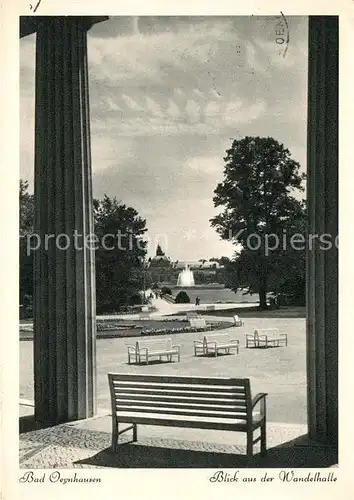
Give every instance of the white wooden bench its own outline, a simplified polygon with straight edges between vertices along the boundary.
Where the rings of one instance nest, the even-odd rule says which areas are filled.
[[[150,312],[148,311],[143,311],[139,312],[139,319],[142,320],[147,320],[151,319]]]
[[[254,348],[258,347],[258,333],[255,332],[251,334],[247,333],[245,335],[245,347],[248,348]]]
[[[204,318],[190,318],[189,321],[189,326],[192,328],[200,329],[208,327]]]
[[[249,379],[227,378],[216,377],[211,378],[199,377],[124,374],[108,373],[111,398],[112,414],[112,449],[116,452],[119,435],[133,428],[133,441],[137,441],[137,424],[208,429],[244,432],[247,436],[247,457],[252,457],[254,444],[260,441],[260,450],[262,455],[266,454],[266,393],[259,393],[252,399]],[[119,425],[123,423],[133,424],[119,431]],[[254,433],[255,429],[260,429],[260,435],[254,440]]]
[[[189,311],[191,312],[187,312],[186,315],[187,320],[189,321],[190,319],[199,318],[199,316],[197,312],[195,311]]]
[[[167,360],[171,362],[173,356],[177,356],[178,361],[180,361],[180,345],[172,345],[172,338],[160,338],[158,339],[140,340],[136,341],[135,346],[128,346],[128,364],[132,364],[131,363],[133,359],[136,364],[144,363],[148,364],[150,358],[158,357],[161,362],[162,358],[166,356]]]
[[[203,339],[195,340],[194,341],[194,356],[205,355],[205,346],[204,337]]]
[[[286,333],[280,333],[278,328],[271,328],[269,329],[256,329],[253,334],[246,334],[246,347],[255,347],[259,348],[264,347],[266,348],[271,347],[276,347],[287,346],[288,342],[287,335]]]
[[[244,323],[242,319],[241,318],[240,319],[238,315],[234,315],[233,318],[234,322],[234,326],[235,326],[239,327],[244,325]]]
[[[204,335],[204,351],[205,355],[211,354],[217,355],[219,351],[225,351],[225,353],[229,354],[231,349],[236,349],[237,353],[239,353],[239,340],[232,339],[228,333],[215,333],[217,334]]]

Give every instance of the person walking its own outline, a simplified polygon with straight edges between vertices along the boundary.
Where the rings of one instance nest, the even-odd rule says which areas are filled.
[[[197,296],[195,300],[195,305],[198,306],[200,305],[200,298]]]

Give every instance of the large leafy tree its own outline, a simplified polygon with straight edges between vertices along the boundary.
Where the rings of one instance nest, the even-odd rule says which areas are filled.
[[[106,196],[101,200],[94,200],[94,210],[95,232],[97,240],[96,249],[96,286],[97,312],[106,312],[117,310],[120,306],[140,300],[138,293],[144,286],[144,260],[146,253],[146,242],[142,239],[146,229],[146,222],[142,219],[134,208],[119,203],[116,199]],[[27,247],[27,238],[33,233],[34,213],[34,196],[28,193],[28,183],[20,180],[20,220],[19,224],[20,240],[20,284],[21,302],[25,296],[33,295],[33,252],[29,253]]]
[[[304,203],[293,195],[304,190],[302,185],[305,175],[300,173],[300,164],[292,159],[289,150],[271,137],[246,137],[232,142],[231,148],[226,151],[223,181],[218,184],[214,192],[214,206],[223,207],[223,211],[211,220],[211,224],[223,239],[230,239],[237,245],[238,249],[235,261],[238,265],[230,273],[233,277],[233,289],[247,286],[250,292],[259,294],[261,308],[265,308],[267,292],[274,289],[274,276],[280,273],[281,263],[286,261],[282,244],[275,247],[278,238],[280,243],[284,241],[284,233],[295,230],[300,219],[304,219]]]
[[[33,231],[34,215],[34,196],[28,193],[28,182],[26,181],[20,180],[19,193],[19,226],[20,242],[19,253],[20,275],[20,301],[21,303],[25,302],[27,297],[33,295],[33,256],[28,250],[27,243],[29,238]]]
[[[104,196],[103,200],[94,200],[95,233],[98,241],[96,253],[96,289],[97,309],[98,313],[118,310],[121,306],[139,301],[138,292],[144,287],[144,262],[147,243],[143,238],[146,228],[146,221],[140,217],[137,211],[133,208],[120,203],[117,199]]]

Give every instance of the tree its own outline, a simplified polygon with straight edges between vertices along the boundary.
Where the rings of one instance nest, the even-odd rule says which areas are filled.
[[[300,192],[304,190],[302,185],[305,175],[299,172],[300,164],[292,159],[289,150],[272,138],[248,137],[239,140],[234,140],[225,157],[224,180],[218,184],[214,192],[214,206],[224,207],[223,212],[211,219],[211,224],[223,239],[231,239],[238,247],[236,258],[237,264],[236,280],[232,288],[247,284],[251,293],[259,293],[261,308],[266,308],[266,298],[271,284],[270,279],[275,268],[275,262],[279,262],[280,251],[279,247],[270,250],[270,246],[274,247],[278,237],[280,241],[284,231],[292,227],[295,219],[302,216],[304,211],[303,202],[293,196],[296,191]]]
[[[34,220],[34,196],[28,193],[28,182],[26,181],[20,180],[19,189],[19,229],[20,239],[19,244],[20,284],[20,303],[24,303],[27,299],[33,295],[33,254],[30,253],[28,249],[28,240],[33,232]]]
[[[156,250],[156,256],[165,256],[165,254],[162,249],[160,245],[158,243]]]
[[[175,303],[190,303],[190,299],[188,295],[185,291],[180,291],[177,295],[175,299]]]
[[[96,295],[98,312],[107,312],[119,309],[120,306],[136,302],[144,283],[144,261],[147,243],[142,238],[146,230],[146,221],[139,216],[135,209],[120,203],[115,199],[105,196],[103,200],[94,200],[94,208],[95,234],[99,243],[96,252]],[[19,223],[20,241],[20,301],[23,302],[25,295],[33,296],[33,253],[29,253],[27,249],[27,240],[33,232],[34,216],[34,196],[28,193],[28,182],[20,180],[19,196],[20,200],[20,219]],[[149,277],[145,274],[145,285],[150,286]]]
[[[136,210],[118,202],[116,198],[112,199],[105,195],[103,200],[94,200],[95,234],[99,242],[96,252],[96,299],[98,312],[110,312],[118,310],[121,306],[130,304],[144,286],[145,260],[147,242],[143,240],[143,236],[146,231],[146,221],[140,217]]]

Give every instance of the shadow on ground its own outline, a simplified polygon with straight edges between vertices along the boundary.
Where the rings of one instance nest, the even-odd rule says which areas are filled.
[[[203,316],[209,316],[209,315],[221,317],[230,317],[234,315],[238,315],[242,317],[242,319],[249,318],[306,318],[306,308],[301,306],[297,307],[290,307],[282,306],[276,309],[271,308],[264,310],[262,310],[257,307],[253,308],[242,307],[233,309],[218,310],[210,311],[198,311],[199,314]]]
[[[47,429],[55,426],[55,424],[43,424],[35,420],[35,419],[34,415],[27,415],[19,418],[19,433],[20,435],[26,433],[43,429]]]
[[[116,452],[112,452],[111,448],[105,449],[88,458],[74,462],[76,464],[100,467],[123,468],[249,468],[323,468],[335,465],[338,459],[336,452],[324,447],[314,446],[308,446],[301,444],[308,436],[302,436],[296,440],[268,450],[266,457],[261,457],[258,453],[250,460],[244,455],[227,453],[165,448],[158,446],[148,446],[137,443],[133,444],[127,443],[120,445]]]
[[[55,426],[47,426],[41,425],[34,421],[34,416],[20,417],[20,443],[27,454],[36,455],[36,462],[41,464],[41,468],[52,468],[58,459],[58,447],[62,450],[61,453],[65,458],[66,450],[75,449],[87,450],[88,454],[85,458],[70,456],[72,466],[84,467],[121,468],[273,468],[314,468],[329,467],[338,463],[338,457],[336,451],[326,446],[309,441],[308,436],[304,435],[275,447],[269,448],[266,457],[261,457],[257,452],[251,460],[247,459],[244,446],[208,444],[197,441],[188,441],[176,439],[169,439],[143,438],[134,443],[126,436],[122,435],[122,441],[115,453],[110,449],[111,437],[110,433],[101,431],[79,428],[73,423],[60,424]],[[41,463],[41,452],[44,447],[47,451]],[[35,448],[33,452],[31,446]]]

